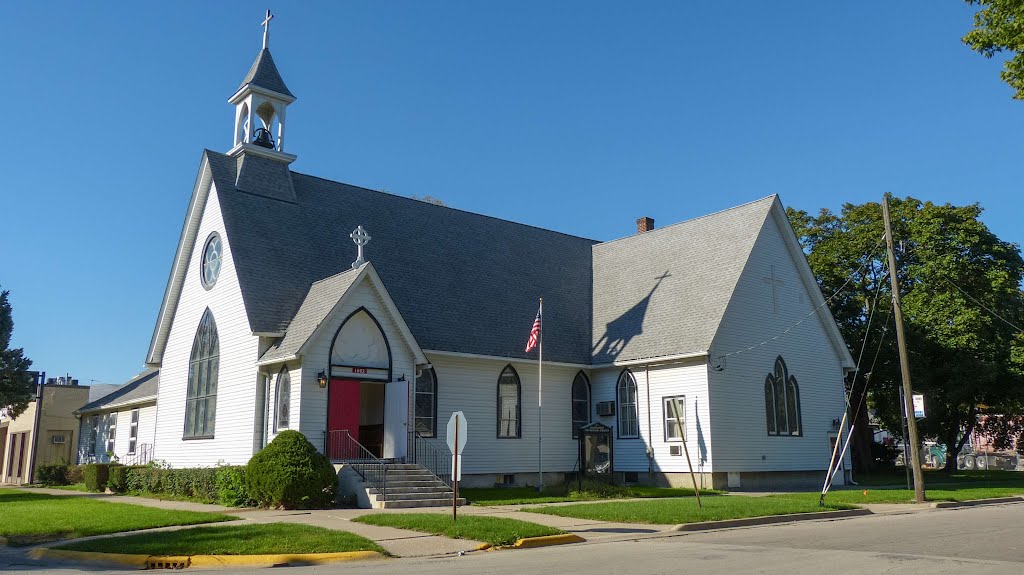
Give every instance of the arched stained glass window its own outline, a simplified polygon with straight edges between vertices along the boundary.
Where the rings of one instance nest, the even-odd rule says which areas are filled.
[[[788,368],[782,357],[778,356],[775,362],[774,369],[765,379],[765,398],[767,431],[768,435],[781,435],[802,436],[802,419],[798,384],[796,378],[788,373]]]
[[[415,429],[417,434],[423,437],[436,437],[437,385],[436,373],[432,368],[421,370],[420,375],[416,377],[415,394]]]
[[[575,439],[579,437],[579,429],[584,426],[590,423],[591,413],[591,402],[590,385],[589,381],[584,373],[580,370],[575,377],[572,384],[571,395],[572,407],[571,405],[572,437]]]
[[[617,385],[618,407],[618,438],[639,438],[639,423],[637,403],[637,385],[631,372],[627,369],[620,374]]]
[[[195,338],[191,354],[189,366],[184,433],[183,438],[213,438],[215,429],[216,402],[219,365],[219,341],[216,325],[211,311],[207,308],[202,317]]]
[[[276,406],[275,429],[279,431],[290,428],[290,401],[291,397],[290,382],[290,374],[286,367],[282,369],[278,376],[276,389],[275,402]]]
[[[502,371],[498,381],[497,392],[497,438],[521,438],[521,386],[517,371],[509,364]]]

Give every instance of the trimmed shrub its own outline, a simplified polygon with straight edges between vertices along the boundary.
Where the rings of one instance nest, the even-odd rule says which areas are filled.
[[[107,486],[110,490],[116,493],[126,493],[128,490],[128,476],[131,471],[141,467],[135,466],[111,465],[109,469],[109,476]]]
[[[71,485],[84,483],[84,470],[82,465],[67,465],[66,476],[65,476],[67,484]]]
[[[252,507],[255,503],[249,493],[245,480],[246,466],[223,466],[216,469],[216,479],[218,500],[222,505],[236,507]]]
[[[84,466],[84,481],[87,489],[91,491],[104,491],[108,481],[110,464],[100,463],[90,464]]]
[[[217,468],[193,468],[169,469],[152,466],[132,467],[127,471],[125,481],[125,488],[127,492],[165,493],[173,496],[199,500],[212,503],[218,501],[218,487],[216,479]]]
[[[299,431],[289,430],[281,433],[268,445],[253,456],[248,463],[245,474],[245,482],[251,496],[260,506],[281,507],[286,509],[305,508],[327,508],[333,505],[337,488],[338,477],[332,464]]]
[[[48,465],[41,465],[37,467],[35,479],[43,485],[52,486],[68,485],[68,465],[63,463]]]

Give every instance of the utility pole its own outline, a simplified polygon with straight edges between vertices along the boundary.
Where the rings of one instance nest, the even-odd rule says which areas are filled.
[[[903,313],[901,308],[896,259],[894,250],[889,205],[889,195],[887,192],[883,198],[882,209],[885,228],[889,273],[891,284],[892,296],[903,388],[903,409],[907,424],[910,445],[911,461],[907,462],[905,457],[905,465],[912,465],[915,496],[916,503],[924,503],[925,494],[921,466],[920,450],[916,422],[912,409],[912,401],[911,378],[909,368],[909,359],[906,347]]]

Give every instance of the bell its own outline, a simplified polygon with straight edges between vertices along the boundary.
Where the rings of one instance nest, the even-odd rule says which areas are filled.
[[[270,149],[274,149],[275,147],[274,143],[268,130],[264,128],[260,128],[255,131],[253,144],[259,146]]]

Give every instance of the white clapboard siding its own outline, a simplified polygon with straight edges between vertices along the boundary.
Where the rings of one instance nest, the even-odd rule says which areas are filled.
[[[155,457],[176,467],[211,466],[221,462],[231,464],[245,464],[252,455],[255,410],[255,387],[258,381],[256,363],[259,339],[250,330],[232,257],[231,240],[224,228],[216,188],[208,196],[171,328],[161,366],[156,437]],[[217,326],[220,348],[215,431],[214,439],[183,440],[189,361],[195,335],[203,314],[208,307],[211,311]],[[215,231],[220,234],[223,248],[222,266],[218,280],[212,289],[205,289],[200,278],[202,252],[208,236]]]
[[[442,452],[449,453],[446,443],[446,425],[454,411],[464,411],[468,425],[468,439],[463,455],[463,472],[470,474],[505,474],[538,472],[538,374],[536,361],[469,358],[427,354],[437,376],[437,437],[429,441]],[[545,364],[544,368],[543,425],[544,472],[570,472],[575,468],[578,452],[578,442],[572,438],[571,419],[571,386],[579,368]],[[497,438],[497,383],[502,370],[510,363],[517,370],[521,385],[521,438]]]
[[[383,331],[391,352],[391,365],[392,381],[402,377],[411,382],[415,380],[415,355],[400,333],[396,321],[387,310],[380,295],[369,279],[364,277],[359,284],[351,287],[345,303],[333,311],[313,335],[313,339],[307,343],[308,350],[302,358],[301,385],[298,373],[292,373],[293,399],[300,399],[292,406],[292,416],[301,432],[315,445],[322,448],[327,425],[327,398],[328,390],[319,388],[317,378],[318,372],[327,370],[330,363],[331,344],[344,321],[356,310],[363,308],[377,320]]]
[[[282,364],[275,365],[271,369],[266,419],[267,427],[266,434],[268,443],[274,439],[280,432],[290,429],[299,429],[299,407],[301,399],[301,383],[302,371],[298,363],[293,362],[286,365]],[[289,372],[290,382],[289,407],[289,419],[287,428],[278,426],[278,382],[283,368]],[[312,443],[319,448],[322,439],[318,438]]]
[[[613,428],[613,455],[615,471],[658,472],[685,472],[689,470],[685,456],[670,456],[670,445],[682,443],[665,441],[662,401],[663,397],[685,395],[687,444],[695,472],[711,472],[711,427],[706,364],[702,358],[681,363],[648,367],[642,365],[629,367],[637,384],[637,405],[640,433],[639,438],[618,438],[618,415],[599,417],[596,421]],[[614,401],[617,415],[619,406],[617,392],[618,380],[625,367],[595,369],[593,383],[594,395],[593,402]],[[653,459],[647,458],[649,449]]]
[[[833,419],[842,417],[845,408],[842,359],[825,329],[823,321],[833,321],[827,312],[807,319],[780,338],[750,350],[718,360],[716,356],[743,349],[774,337],[807,316],[815,307],[809,291],[819,289],[802,278],[798,266],[806,266],[802,255],[792,253],[781,235],[788,232],[774,213],[766,220],[733,295],[711,349],[711,364],[723,363],[720,371],[711,370],[711,422],[716,471],[794,471],[827,469],[830,454],[828,435],[831,431]],[[799,385],[804,432],[802,437],[767,435],[764,383],[780,354]],[[773,268],[775,281],[774,300],[771,283]]]

